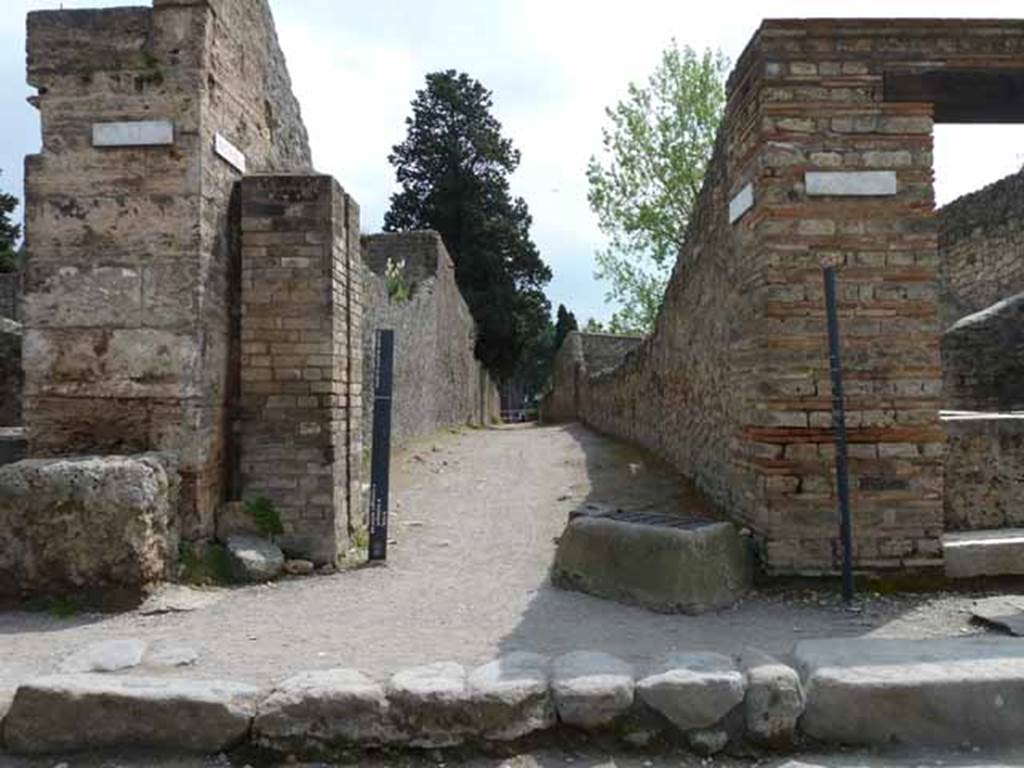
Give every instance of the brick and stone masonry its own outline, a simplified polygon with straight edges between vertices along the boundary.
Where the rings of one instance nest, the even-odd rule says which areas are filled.
[[[269,498],[280,513],[285,533],[277,541],[288,554],[322,563],[332,562],[346,546],[358,503],[362,416],[361,316],[362,294],[358,206],[329,175],[249,176],[242,182],[241,355],[239,406],[237,427],[240,495],[244,499]]]
[[[821,262],[838,264],[853,496],[857,517],[854,552],[857,567],[875,569],[937,565],[943,524],[943,431],[938,419],[942,398],[940,353],[939,236],[932,182],[932,127],[937,120],[986,121],[994,110],[1014,107],[977,101],[984,89],[933,86],[983,77],[998,87],[1019,71],[1024,48],[1024,21],[779,20],[763,22],[729,80],[727,111],[685,247],[674,270],[654,333],[616,371],[587,379],[581,389],[579,415],[599,429],[632,439],[669,458],[729,514],[751,526],[760,540],[765,563],[774,572],[830,572],[838,567],[830,391]]]
[[[183,534],[188,540],[212,535],[215,508],[228,494],[229,399],[237,384],[231,374],[233,308],[238,256],[236,185],[243,175],[238,155],[224,151],[225,141],[239,151],[249,171],[309,171],[309,146],[265,0],[155,0],[154,7],[29,13],[28,21],[28,80],[36,89],[42,127],[42,151],[26,159],[26,267],[24,303],[24,415],[33,456],[170,450],[181,458]],[[122,137],[119,146],[97,146],[92,133],[110,122],[153,123],[147,147]]]

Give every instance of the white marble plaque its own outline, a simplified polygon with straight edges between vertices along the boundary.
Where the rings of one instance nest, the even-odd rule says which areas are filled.
[[[246,158],[245,154],[221,134],[217,133],[215,136],[215,143],[214,148],[216,154],[242,173],[246,173]]]
[[[729,204],[729,215],[730,223],[734,223],[748,210],[753,206],[754,200],[752,183],[747,183],[732,199]]]
[[[174,141],[174,127],[172,121],[132,121],[126,122],[94,123],[92,127],[92,144],[96,147],[127,147],[172,145]]]
[[[897,179],[895,171],[861,171],[841,172],[807,171],[805,175],[805,185],[807,196],[891,196],[897,194]]]

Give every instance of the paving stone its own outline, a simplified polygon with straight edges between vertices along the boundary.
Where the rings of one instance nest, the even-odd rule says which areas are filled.
[[[465,669],[459,664],[452,662],[441,662],[398,672],[392,677],[387,686],[387,695],[395,722],[406,735],[410,746],[425,748],[439,748],[459,745],[476,733],[477,723],[468,687]]]
[[[800,677],[796,670],[755,649],[747,649],[741,657],[741,666],[746,673],[747,687],[744,703],[744,717],[747,732],[753,740],[769,746],[781,747],[790,743],[795,735],[798,721],[804,710],[805,700]]]
[[[861,746],[902,744],[917,746],[994,745],[1019,743],[1024,716],[1024,644],[1013,638],[976,637],[917,640],[848,639],[803,641],[797,644],[794,654],[805,683],[807,705],[799,726],[804,733],[822,741]]]
[[[382,746],[400,741],[399,734],[390,722],[388,704],[383,687],[358,671],[347,669],[301,672],[276,685],[269,695],[260,702],[254,725],[254,738],[259,745],[282,752],[309,752],[312,747],[327,749],[348,747],[355,745],[366,747]]]
[[[1024,636],[1024,596],[1016,595],[1007,595],[982,599],[974,602],[972,609],[972,614],[975,619],[1016,636]]]
[[[745,689],[745,678],[731,658],[717,653],[697,652],[670,655],[660,662],[653,673],[636,682],[637,696],[646,704],[663,715],[682,731],[707,728],[716,724],[743,701]]]
[[[229,536],[226,545],[232,578],[242,582],[256,582],[272,580],[278,577],[283,570],[285,559],[281,549],[274,544],[258,537],[245,535]]]
[[[84,674],[51,676],[26,683],[19,687],[4,724],[4,742],[8,750],[16,754],[52,753],[109,748],[132,748],[173,749],[179,752],[213,753],[235,747],[245,739],[256,708],[258,690],[250,686],[228,682],[116,677],[108,675]]]
[[[146,598],[138,610],[141,615],[152,615],[181,612],[189,612],[210,606],[220,601],[226,594],[226,590],[204,589],[199,589],[177,584],[163,584]]]
[[[100,673],[113,672],[131,668],[140,665],[148,644],[143,640],[129,638],[103,641],[90,644],[68,655],[58,666],[58,671],[67,674],[96,672]]]
[[[470,673],[468,683],[471,701],[479,719],[481,734],[486,740],[507,741],[518,739],[532,732],[553,727],[556,722],[554,705],[549,686],[550,661],[547,657],[532,653],[514,652],[477,668]]]
[[[607,725],[628,712],[634,701],[634,672],[632,666],[618,658],[604,653],[584,651],[579,651],[560,656],[554,663],[552,677],[552,692],[559,719],[565,723],[586,728],[596,728]]]

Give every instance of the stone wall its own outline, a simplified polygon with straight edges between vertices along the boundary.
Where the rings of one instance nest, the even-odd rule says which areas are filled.
[[[546,421],[570,421],[576,419],[579,408],[579,393],[582,379],[611,371],[620,365],[630,352],[640,347],[643,337],[598,334],[572,331],[565,338],[555,357],[553,364],[551,387],[541,403],[541,418]]]
[[[19,323],[0,317],[0,427],[13,427],[21,424],[22,374],[22,330]]]
[[[275,539],[287,554],[320,563],[332,563],[347,546],[352,514],[358,500],[362,397],[361,339],[362,270],[359,258],[359,208],[331,177],[314,175],[252,176],[242,181],[241,364],[238,421],[239,496],[244,499],[270,498],[280,515],[285,532]]]
[[[588,380],[582,389],[580,415],[594,427],[635,440],[671,460],[731,516],[751,526],[760,541],[765,564],[774,572],[833,572],[838,562],[831,405],[821,263],[839,267],[839,307],[846,381],[856,566],[863,569],[936,566],[939,562],[942,509],[944,435],[937,415],[941,404],[939,234],[932,184],[932,124],[938,119],[985,120],[989,106],[962,89],[933,88],[935,77],[970,69],[972,79],[1017,65],[1024,48],[1024,23],[1016,21],[882,20],[782,20],[764,22],[729,78],[727,113],[686,243],[673,273],[654,334],[615,371]]]
[[[944,509],[946,530],[976,530],[1024,527],[1024,415],[991,413],[966,412],[946,414],[943,421],[948,437],[948,450],[946,455]]]
[[[368,445],[372,433],[374,344],[377,329],[388,328],[396,331],[396,338],[392,424],[392,441],[397,445],[446,427],[489,424],[501,417],[497,388],[473,354],[476,325],[455,281],[454,265],[438,233],[431,231],[371,235],[362,238],[366,296],[363,331],[364,431]],[[412,291],[408,301],[394,301],[389,297],[384,275],[388,260],[402,265],[402,275]]]
[[[13,273],[0,273],[0,317],[19,321],[20,315],[20,296],[21,272]]]
[[[944,393],[947,406],[953,409],[983,411],[1007,411],[1024,409],[1024,292],[957,321],[942,337],[942,354]]]
[[[249,171],[306,171],[310,165],[309,149],[265,0],[155,0],[154,7],[31,13],[28,18],[28,75],[42,119],[42,152],[26,160],[25,415],[33,456],[86,452],[172,451],[181,458],[183,532],[188,539],[211,535],[214,510],[227,493],[228,403],[239,384],[231,374],[237,298],[230,286],[238,283],[237,196],[242,160]],[[145,146],[95,146],[92,137],[96,123],[160,121],[172,127],[171,142]]]
[[[1024,170],[948,204],[939,211],[940,276],[942,283],[942,317],[944,326],[949,327],[962,318],[978,312],[1010,296],[1024,292]]]

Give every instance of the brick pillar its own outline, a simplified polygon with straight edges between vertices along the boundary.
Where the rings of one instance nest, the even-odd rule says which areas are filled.
[[[243,500],[266,497],[276,505],[286,532],[278,540],[287,553],[320,563],[333,562],[346,545],[358,478],[361,423],[359,399],[359,355],[361,287],[358,270],[358,208],[331,177],[318,175],[248,176],[242,183],[242,250],[240,399],[237,422],[240,494]]]

